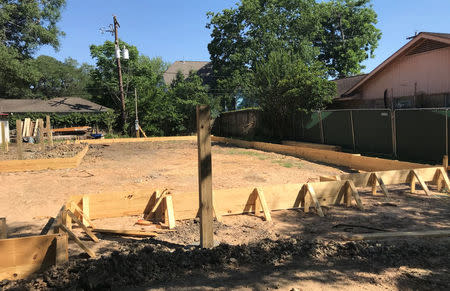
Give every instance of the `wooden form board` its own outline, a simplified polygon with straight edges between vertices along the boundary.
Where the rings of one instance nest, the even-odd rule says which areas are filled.
[[[33,171],[51,169],[56,169],[75,168],[79,166],[87,152],[90,146],[86,146],[84,149],[75,156],[70,158],[61,158],[45,159],[23,160],[14,160],[0,161],[0,172],[10,172]]]
[[[41,271],[52,265],[63,263],[68,260],[67,244],[67,235],[52,234],[50,235],[32,236],[28,237],[5,239],[0,239],[0,281],[5,279],[12,280],[24,278],[37,271]]]
[[[144,142],[148,142],[171,141],[196,141],[198,137],[194,136],[170,136],[168,137],[160,137],[138,138],[128,138],[106,139],[99,139],[83,140],[79,140],[75,141],[75,144],[79,144],[83,143],[90,144],[104,144],[121,143]]]
[[[290,141],[282,141],[282,144],[285,145],[302,147],[307,148],[321,149],[326,150],[337,151],[341,151],[342,148],[339,146],[329,145],[313,143],[306,142]]]
[[[406,237],[410,238],[417,237],[450,237],[450,229],[441,229],[443,230],[422,231],[418,231],[396,232],[380,232],[376,233],[356,234],[351,235],[346,237],[349,240],[357,241],[360,240],[374,240],[392,238]]]
[[[213,136],[211,141],[226,143],[242,147],[291,155],[307,159],[346,167],[358,170],[369,171],[380,171],[406,169],[414,169],[426,167],[430,167],[430,165],[414,163],[385,159],[355,155],[348,153],[337,152],[328,150],[316,149],[293,146],[275,144],[260,142],[254,142]]]
[[[89,217],[92,219],[109,218],[133,215],[139,215],[143,214],[152,196],[156,189],[142,189],[134,191],[93,194],[85,194],[89,196]],[[222,189],[214,190],[214,201],[215,211],[217,215],[231,215],[254,212],[255,199],[252,195],[256,187],[243,187],[245,188]],[[282,185],[277,185],[258,187],[258,191],[263,191],[266,204],[269,210],[275,210],[301,208],[299,197],[300,191],[305,184],[286,184]],[[175,219],[180,220],[197,218],[198,210],[198,192],[194,193],[173,193],[172,196]],[[331,205],[333,200],[328,197],[335,197],[340,191],[347,181],[332,181],[326,182],[307,183],[313,187],[322,206]],[[83,195],[71,196],[68,203],[73,202],[81,207]]]
[[[385,185],[393,185],[398,184],[407,183],[412,169],[407,169],[405,170],[401,170],[379,171],[375,172],[359,173],[347,174],[336,176],[324,176],[320,177],[320,181],[345,180],[349,180],[353,182],[356,187],[364,187],[371,186],[370,182],[370,178],[372,174],[376,173],[380,179],[384,182]],[[442,169],[446,173],[443,167],[429,167],[427,168],[420,168],[414,169],[421,178],[426,182],[435,182],[436,172],[437,170]]]

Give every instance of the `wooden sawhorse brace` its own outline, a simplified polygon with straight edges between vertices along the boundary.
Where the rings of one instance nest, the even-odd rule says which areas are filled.
[[[364,208],[358,193],[357,189],[352,181],[346,181],[343,185],[340,190],[333,199],[335,205],[341,204],[342,200],[349,208],[352,204],[352,197],[355,199],[357,206],[362,211]],[[319,201],[321,197],[317,195],[315,191],[311,185],[307,183],[308,184],[304,184],[299,193],[299,198],[300,206],[304,206],[304,212],[308,213],[311,205],[311,201],[313,202],[317,212],[320,217],[325,217]]]
[[[417,172],[416,170],[411,170],[407,178],[406,183],[410,183],[411,191],[409,191],[413,194],[416,193],[416,182],[419,182],[420,185],[428,197],[431,193],[428,187],[425,182],[420,176]],[[438,177],[437,174],[442,170],[437,168],[434,180],[439,179],[439,176],[441,176],[444,182],[445,180],[447,184],[448,182],[448,178],[445,173],[441,173]],[[442,183],[440,182],[440,180],[438,184]],[[447,185],[448,188],[448,183]],[[439,184],[438,187],[439,189]]]
[[[264,194],[262,190],[258,188],[255,188],[252,192],[249,197],[249,202],[248,200],[247,205],[249,205],[252,207],[255,216],[259,216],[261,212],[262,210],[263,212],[263,216],[266,221],[271,221],[271,215],[270,210],[268,207]]]
[[[368,185],[366,186],[372,186],[372,194],[375,195],[377,191],[377,189],[376,187],[378,182],[383,193],[386,197],[389,197],[389,193],[387,188],[380,176],[375,172],[373,173],[372,173],[368,181]]]
[[[156,220],[163,221],[168,224],[169,229],[172,229],[176,227],[172,197],[170,193],[165,190],[161,193],[161,195],[159,191],[155,191],[152,198],[150,200],[149,204],[146,209],[147,210],[152,207],[148,212],[144,210],[144,219],[149,220],[153,219]]]
[[[450,183],[449,179],[447,175],[446,168],[442,168],[442,167],[437,169],[433,179],[433,183],[437,185],[437,190],[438,192],[442,191],[443,188],[446,188],[448,192],[449,190],[450,192]]]

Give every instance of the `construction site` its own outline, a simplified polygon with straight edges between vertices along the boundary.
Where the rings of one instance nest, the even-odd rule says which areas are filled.
[[[0,261],[0,287],[5,290],[151,290],[170,289],[306,290],[327,287],[373,290],[397,289],[446,289],[448,282],[450,202],[447,157],[443,156],[443,165],[430,165],[378,158],[343,152],[336,146],[288,141],[278,144],[210,136],[210,118],[198,116],[198,136],[78,140],[63,142],[53,141],[51,124],[36,119],[36,144],[21,144],[22,139],[30,134],[23,127],[31,128],[30,121],[17,120],[16,143],[3,142],[0,163],[1,220]]]

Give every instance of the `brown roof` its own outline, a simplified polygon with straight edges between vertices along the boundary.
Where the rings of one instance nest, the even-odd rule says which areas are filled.
[[[169,67],[163,75],[164,81],[166,85],[170,85],[175,78],[178,72],[181,72],[186,79],[191,71],[196,72],[204,81],[204,83],[207,83],[212,71],[212,67],[210,62],[204,61],[177,61],[170,65]]]
[[[335,98],[343,97],[344,93],[346,92],[368,74],[360,74],[362,75],[358,75],[339,79],[333,80],[336,83],[337,89]]]
[[[76,97],[59,97],[48,100],[34,99],[0,99],[0,112],[11,113],[37,112],[40,113],[73,113],[77,112],[82,113],[91,113],[106,112],[109,108],[103,106],[82,98]]]
[[[392,62],[399,57],[403,56],[409,52],[414,49],[419,45],[424,44],[429,47],[438,47],[435,43],[441,43],[446,46],[450,46],[450,34],[446,33],[421,32],[415,36],[407,43],[396,52],[387,59],[368,74],[361,79],[349,89],[345,93],[346,95],[350,95],[356,91],[360,86],[370,79],[376,74],[381,71]]]

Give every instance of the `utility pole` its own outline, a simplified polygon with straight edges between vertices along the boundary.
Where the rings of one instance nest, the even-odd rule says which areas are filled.
[[[120,53],[116,56],[118,71],[119,86],[120,94],[121,107],[122,129],[123,133],[126,134],[125,130],[126,122],[127,116],[126,118],[125,103],[125,99],[124,94],[123,83],[121,67],[120,57]],[[114,30],[115,40],[115,51],[120,50],[119,46],[118,29],[120,25],[115,15],[113,15]]]
[[[135,126],[136,134],[136,138],[139,138],[140,137],[139,128],[138,112],[137,101],[137,91],[135,87],[135,93],[134,91],[135,95]]]

